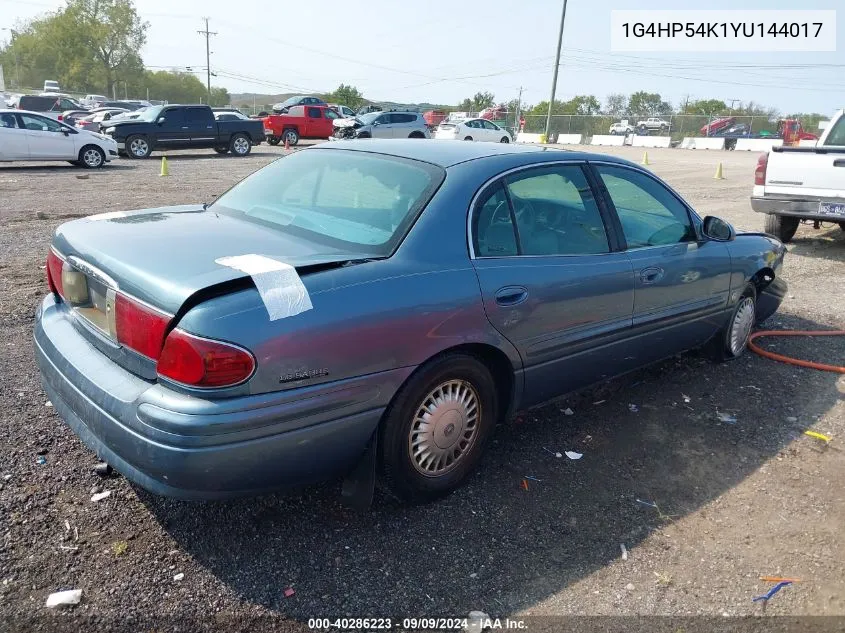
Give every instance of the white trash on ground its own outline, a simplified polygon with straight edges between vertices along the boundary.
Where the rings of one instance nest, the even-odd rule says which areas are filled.
[[[69,590],[52,593],[48,596],[45,605],[48,608],[53,608],[61,606],[80,604],[82,591],[78,589],[73,590]]]

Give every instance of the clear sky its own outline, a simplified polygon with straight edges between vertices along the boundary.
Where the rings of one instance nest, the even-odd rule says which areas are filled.
[[[356,85],[369,99],[454,104],[480,90],[492,91],[499,102],[515,98],[522,85],[524,100],[532,104],[548,99],[562,0],[491,0],[467,2],[411,2],[388,0],[135,0],[138,11],[151,26],[142,56],[147,67],[205,69],[205,40],[195,32],[203,27],[202,16],[210,17],[210,30],[219,33],[212,38],[212,69],[221,71],[212,84],[225,86],[231,92],[320,92],[333,90],[340,82]],[[828,113],[845,106],[845,1],[836,0],[569,0],[557,96],[563,100],[578,94],[593,94],[603,101],[610,92],[656,91],[675,105],[688,97],[758,102],[786,113],[799,111]],[[835,9],[842,8],[837,17],[837,52],[825,53],[611,54],[609,24],[611,9]],[[0,27],[8,27],[65,4],[59,0],[0,0]]]

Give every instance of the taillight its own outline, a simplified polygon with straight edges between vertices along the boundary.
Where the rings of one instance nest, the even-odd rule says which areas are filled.
[[[231,386],[241,383],[251,376],[255,368],[255,361],[252,355],[244,349],[223,342],[197,337],[177,328],[168,335],[157,364],[157,373],[161,376],[185,385],[203,388],[215,388]]]
[[[61,115],[58,115],[58,121],[62,121],[63,119],[63,115],[59,114]]]
[[[115,337],[119,343],[153,360],[158,360],[162,349],[167,328],[172,317],[151,307],[145,305],[119,292],[115,296],[114,309]]]
[[[50,291],[62,297],[64,296],[63,288],[62,273],[64,262],[55,251],[51,248],[48,252],[47,260],[46,264],[47,280]]]
[[[764,153],[759,156],[754,174],[755,175],[754,185],[765,185],[766,174],[768,157],[768,153]]]

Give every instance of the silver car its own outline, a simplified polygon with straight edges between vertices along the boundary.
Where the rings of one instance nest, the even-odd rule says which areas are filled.
[[[333,123],[334,131],[332,140],[359,138],[431,138],[430,131],[421,112],[391,111],[389,112],[374,112],[362,115],[352,119],[336,119]]]

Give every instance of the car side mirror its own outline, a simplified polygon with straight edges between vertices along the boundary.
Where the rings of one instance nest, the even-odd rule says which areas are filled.
[[[162,116],[157,119],[157,124],[160,125],[164,124],[166,120],[165,117]]]
[[[702,227],[703,233],[707,238],[715,241],[726,242],[734,240],[736,236],[736,232],[732,225],[718,217],[712,216],[708,216],[704,218]]]

